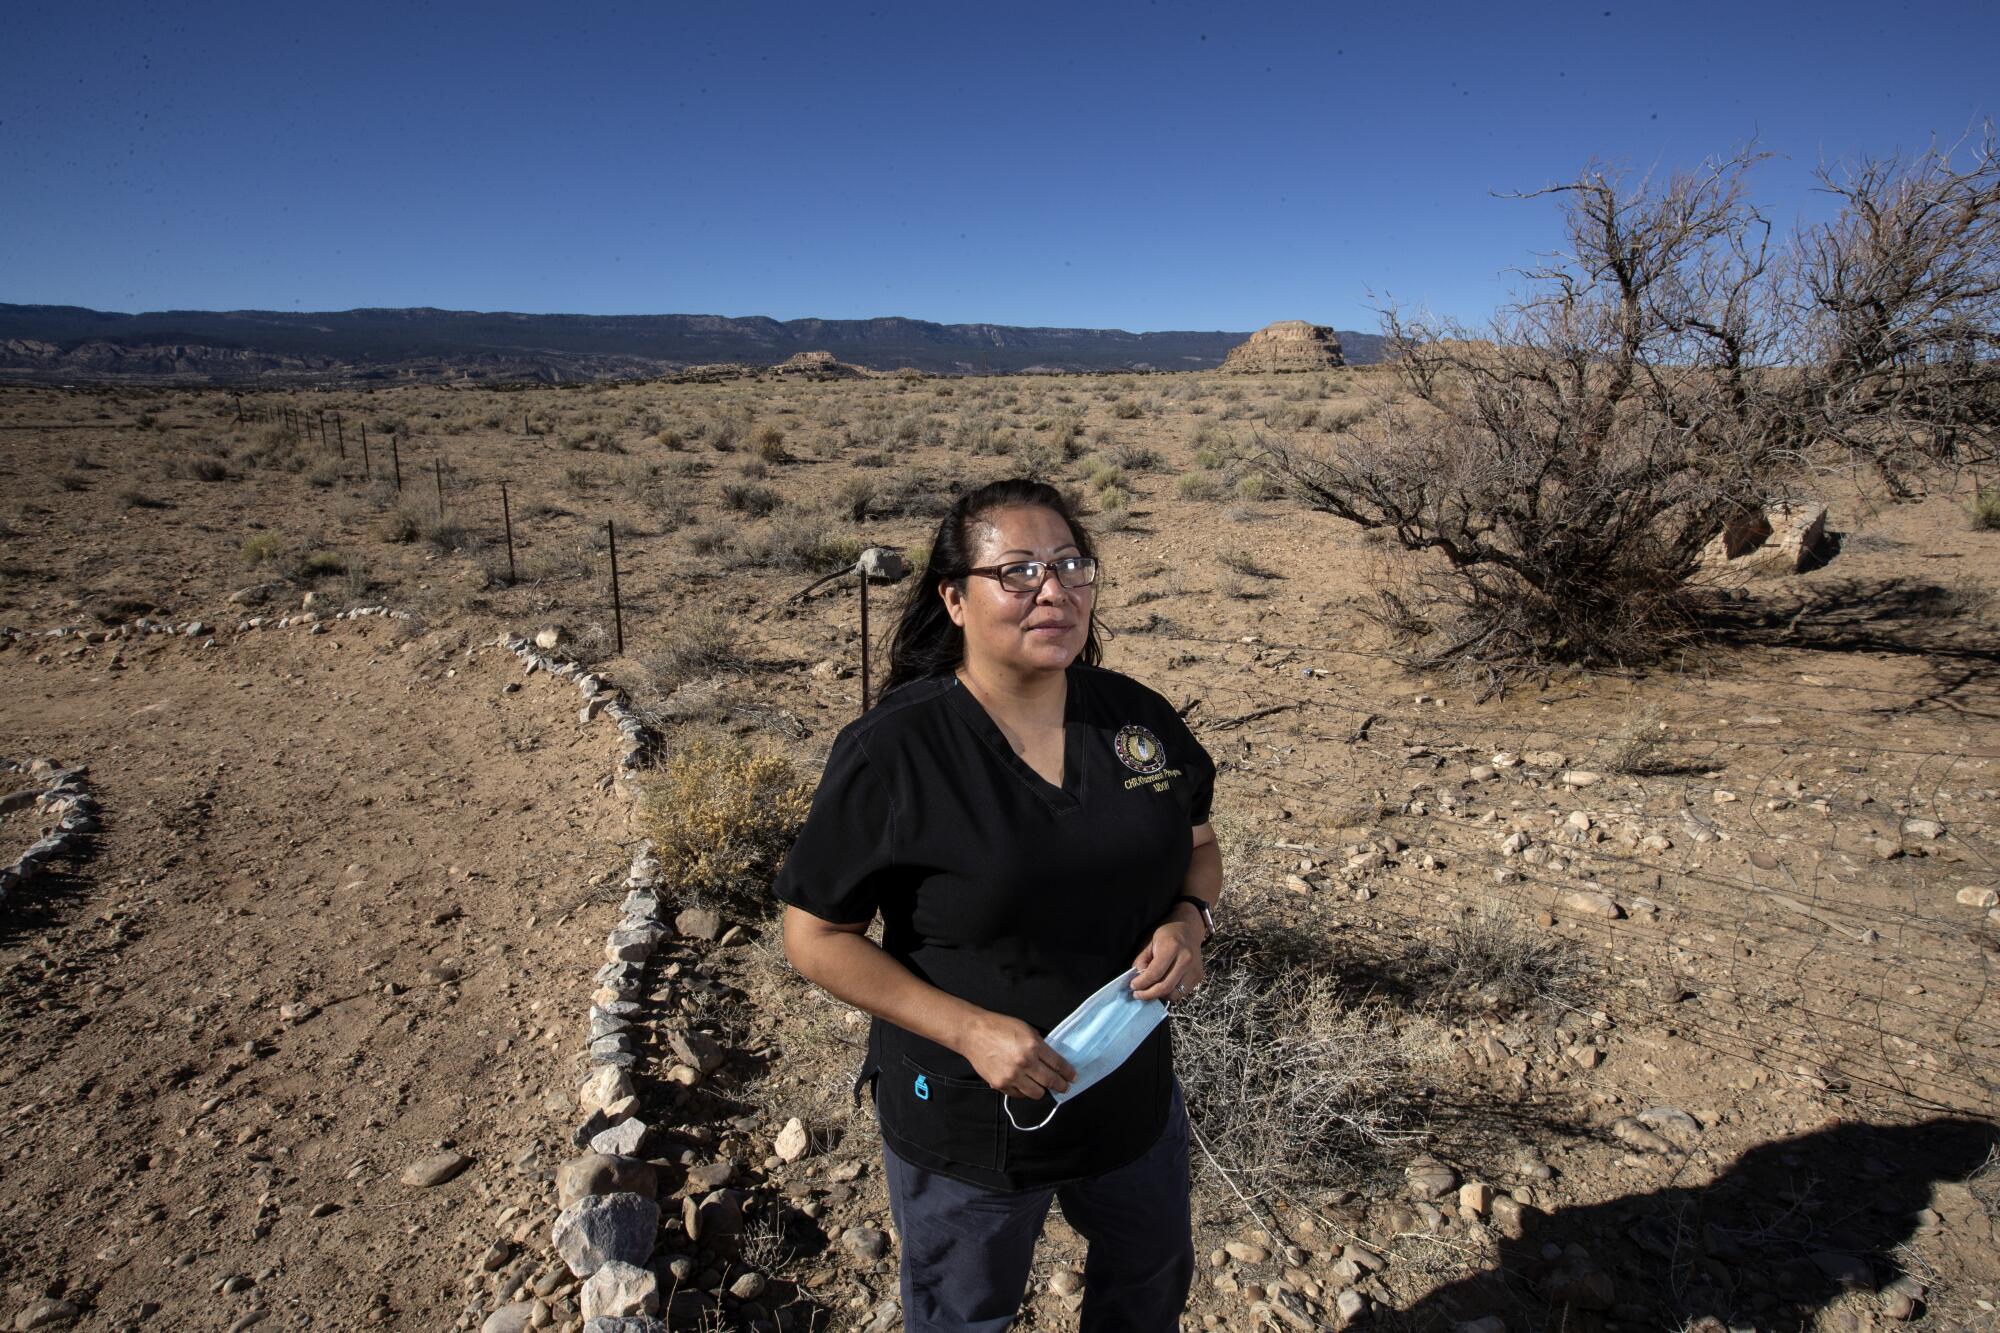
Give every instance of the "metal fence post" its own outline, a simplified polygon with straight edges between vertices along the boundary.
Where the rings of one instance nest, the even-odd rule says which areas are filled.
[[[615,540],[615,528],[612,519],[606,522],[611,575],[611,587],[614,610],[615,639],[617,652],[622,656],[624,652],[624,646],[622,624],[622,611]]]

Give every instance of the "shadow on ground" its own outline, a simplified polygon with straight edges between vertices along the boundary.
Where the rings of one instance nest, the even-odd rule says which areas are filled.
[[[1723,642],[1835,652],[1859,652],[1942,657],[2000,667],[2000,639],[1975,619],[1981,609],[1979,594],[1965,587],[1901,577],[1875,580],[1854,579],[1817,583],[1803,593],[1715,603],[1706,614],[1709,629]]]
[[[1383,1317],[1380,1328],[1429,1333],[1485,1316],[1501,1315],[1509,1331],[1560,1329],[1576,1333],[1609,1327],[1670,1330],[1804,1330],[1814,1327],[1817,1315],[1849,1291],[1882,1292],[1904,1274],[1898,1248],[1938,1221],[1928,1212],[1935,1183],[1963,1181],[1987,1162],[2000,1136],[1992,1123],[1966,1119],[1939,1119],[1905,1126],[1844,1125],[1752,1148],[1708,1186],[1668,1188],[1546,1214],[1530,1212],[1520,1238],[1503,1241],[1496,1268],[1433,1290],[1407,1311]],[[1991,1241],[1971,1236],[1964,1244],[1991,1260]]]

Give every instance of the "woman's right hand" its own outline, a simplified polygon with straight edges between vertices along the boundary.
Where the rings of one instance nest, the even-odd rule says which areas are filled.
[[[1048,1091],[1066,1091],[1077,1072],[1063,1057],[1045,1043],[1029,1024],[1011,1017],[986,1010],[968,1026],[958,1051],[993,1090],[1025,1100],[1038,1100]]]

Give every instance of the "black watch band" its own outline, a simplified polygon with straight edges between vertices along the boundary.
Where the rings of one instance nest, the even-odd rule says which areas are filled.
[[[1208,903],[1201,899],[1192,895],[1181,895],[1174,900],[1170,907],[1176,907],[1182,904],[1191,904],[1197,909],[1205,928],[1204,943],[1213,938],[1216,930],[1212,909]]]

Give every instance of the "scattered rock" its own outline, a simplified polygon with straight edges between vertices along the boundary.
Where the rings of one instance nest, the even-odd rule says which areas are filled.
[[[532,638],[535,646],[545,651],[554,650],[563,642],[564,632],[561,626],[552,625],[538,629]]]
[[[1083,1285],[1083,1279],[1081,1274],[1072,1269],[1064,1268],[1057,1271],[1050,1280],[1050,1288],[1057,1296],[1068,1296],[1081,1292]]]
[[[1994,889],[1973,886],[1959,889],[1955,900],[1962,905],[1977,908],[1992,908],[2000,904],[2000,896]]]
[[[648,1316],[619,1317],[600,1317],[590,1320],[583,1325],[582,1333],[669,1333],[669,1326],[662,1320]]]
[[[675,928],[678,934],[684,937],[705,941],[714,941],[721,935],[723,927],[718,914],[714,910],[706,908],[687,908],[675,917]]]
[[[651,1271],[627,1262],[609,1260],[602,1264],[583,1284],[580,1295],[580,1307],[585,1320],[655,1314],[659,1307],[658,1280]]]
[[[650,1130],[648,1125],[634,1117],[628,1118],[593,1136],[590,1142],[592,1153],[628,1158],[637,1156]]]
[[[1563,771],[1560,779],[1564,785],[1574,788],[1581,788],[1595,785],[1603,780],[1602,774],[1589,770],[1578,770]]]
[[[691,1031],[678,1031],[670,1035],[670,1046],[676,1056],[703,1076],[712,1073],[724,1062],[725,1052],[715,1040],[702,1033]]]
[[[454,1151],[443,1151],[419,1160],[406,1167],[400,1178],[402,1184],[409,1187],[427,1188],[442,1185],[454,1179],[471,1165],[473,1159]]]
[[[1612,919],[1624,918],[1625,913],[1620,904],[1607,894],[1593,890],[1573,890],[1564,892],[1559,901],[1564,908],[1573,913]]]
[[[1459,1183],[1457,1173],[1450,1167],[1431,1158],[1420,1158],[1405,1169],[1406,1183],[1411,1197],[1420,1200],[1433,1200],[1445,1197],[1454,1191]]]
[[[880,1261],[888,1254],[889,1239],[885,1232],[865,1226],[852,1226],[841,1234],[841,1244],[846,1251],[855,1257],[871,1263]]]
[[[1460,1186],[1458,1193],[1458,1204],[1462,1215],[1474,1217],[1484,1217],[1489,1212],[1493,1196],[1492,1188],[1484,1183],[1468,1182]]]
[[[649,1163],[629,1157],[593,1152],[564,1163],[557,1168],[556,1179],[560,1207],[566,1208],[585,1196],[633,1192],[650,1198],[656,1197],[657,1183],[655,1170]]]
[[[31,1330],[68,1327],[80,1317],[81,1311],[75,1304],[67,1300],[46,1297],[32,1302],[19,1312],[13,1320],[13,1327],[21,1333]]]
[[[1259,1264],[1269,1261],[1270,1251],[1265,1247],[1251,1242],[1237,1241],[1229,1241],[1223,1247],[1230,1258],[1241,1264]]]
[[[1702,1127],[1696,1119],[1680,1108],[1668,1105],[1656,1105],[1640,1112],[1637,1117],[1638,1121],[1674,1145],[1684,1150],[1692,1148],[1703,1132]]]
[[[753,1270],[741,1274],[729,1287],[729,1294],[739,1301],[752,1301],[762,1296],[767,1288],[767,1280],[762,1273]]]
[[[1626,1145],[1642,1151],[1656,1153],[1669,1153],[1673,1151],[1673,1144],[1633,1117],[1620,1117],[1609,1126],[1612,1136]]]
[[[1901,1323],[1914,1318],[1926,1294],[1926,1288],[1920,1281],[1908,1275],[1903,1275],[1886,1285],[1880,1293],[1883,1314],[1888,1318]]]
[[[563,1210],[554,1227],[553,1240],[557,1251],[576,1278],[589,1277],[607,1262],[616,1261],[637,1265],[644,1264],[651,1252],[659,1223],[659,1206],[654,1200],[637,1193],[625,1192],[584,1197]]]
[[[527,1333],[535,1327],[533,1320],[536,1302],[529,1300],[509,1303],[500,1307],[487,1316],[481,1325],[481,1333]]]
[[[579,1092],[580,1108],[586,1112],[594,1112],[636,1093],[631,1075],[621,1068],[605,1066],[595,1069],[584,1081]]]
[[[804,1156],[810,1145],[810,1137],[804,1125],[797,1117],[789,1120],[777,1136],[773,1146],[774,1153],[786,1163],[794,1163]]]

